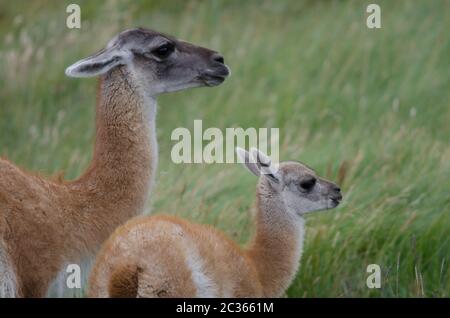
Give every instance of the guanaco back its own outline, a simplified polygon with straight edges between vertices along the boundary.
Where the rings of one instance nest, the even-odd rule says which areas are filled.
[[[194,224],[174,216],[151,216],[134,218],[116,230],[112,236],[106,241],[99,253],[90,278],[89,297],[278,297],[283,294],[294,278],[298,268],[303,247],[304,225],[304,215],[309,212],[334,208],[341,202],[342,196],[339,187],[335,184],[317,176],[312,169],[298,162],[284,162],[278,165],[272,163],[269,157],[255,148],[249,152],[238,148],[238,154],[247,169],[259,178],[256,194],[256,233],[247,248],[241,248],[213,226]]]

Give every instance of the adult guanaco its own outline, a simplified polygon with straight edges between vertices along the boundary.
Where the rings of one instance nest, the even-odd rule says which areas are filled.
[[[49,285],[65,263],[77,263],[84,255],[95,252],[116,227],[142,211],[153,183],[158,155],[155,129],[156,109],[156,97],[160,94],[195,87],[220,85],[230,73],[222,56],[217,52],[182,41],[152,30],[138,28],[124,31],[112,39],[105,48],[93,55],[79,61],[66,69],[66,75],[73,77],[86,77],[99,76],[96,115],[96,138],[92,162],[86,172],[78,180],[61,182],[45,179],[27,172],[2,159],[0,163],[0,297],[40,297],[45,295]]]

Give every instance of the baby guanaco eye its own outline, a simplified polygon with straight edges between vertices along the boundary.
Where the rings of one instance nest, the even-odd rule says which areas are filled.
[[[152,51],[152,54],[161,59],[167,58],[174,50],[174,45],[171,43],[165,43]]]
[[[299,185],[301,189],[301,190],[306,191],[304,190],[308,191],[312,190],[316,183],[316,178],[312,177],[307,177],[300,181]]]

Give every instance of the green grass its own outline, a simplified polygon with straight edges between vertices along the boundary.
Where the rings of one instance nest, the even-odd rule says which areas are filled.
[[[450,1],[376,1],[382,7],[382,30],[368,30],[365,25],[365,11],[368,1],[175,1],[161,3],[150,1],[108,1],[103,6],[93,1],[78,1],[82,8],[82,30],[65,29],[65,6],[73,1],[22,1],[0,2],[0,153],[21,166],[48,174],[64,170],[68,178],[74,178],[85,169],[91,157],[94,127],[95,80],[75,80],[64,77],[65,67],[99,49],[117,32],[125,28],[139,25],[156,29],[199,44],[220,50],[233,71],[233,76],[221,86],[213,89],[198,89],[161,97],[157,122],[160,147],[160,164],[150,212],[176,214],[200,222],[214,224],[243,244],[252,232],[251,214],[256,180],[237,165],[175,165],[170,161],[171,131],[177,127],[193,127],[193,119],[203,119],[203,127],[280,127],[280,159],[297,159],[305,162],[327,177],[341,182],[345,198],[343,205],[337,210],[312,215],[308,218],[305,248],[298,276],[287,293],[291,297],[450,297],[450,37]],[[369,290],[366,286],[366,266],[373,263],[382,267],[382,289]]]

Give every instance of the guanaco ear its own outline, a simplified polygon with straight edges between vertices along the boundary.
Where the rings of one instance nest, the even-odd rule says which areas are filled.
[[[251,156],[254,158],[259,169],[260,173],[264,175],[270,179],[275,182],[279,182],[277,175],[278,167],[274,164],[272,162],[270,158],[265,154],[258,149],[256,148],[251,148],[250,151]]]
[[[249,152],[239,147],[236,147],[236,152],[238,156],[238,161],[239,163],[243,163],[244,165],[250,172],[259,177],[261,173],[259,168],[256,162],[255,158],[252,157]]]
[[[104,49],[93,55],[83,59],[75,63],[70,66],[65,70],[65,74],[70,77],[91,77],[103,74],[107,72],[116,66],[125,64],[126,56],[123,51],[118,50],[116,46],[109,46]]]

